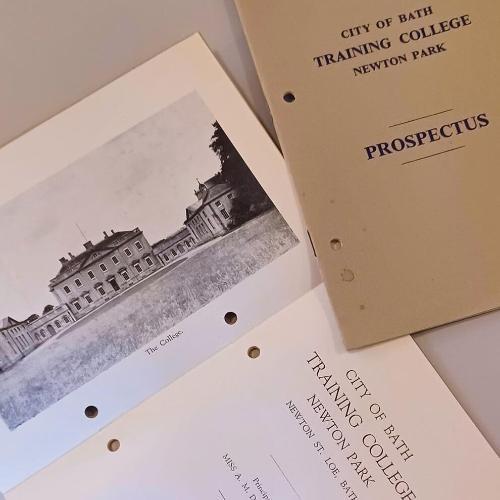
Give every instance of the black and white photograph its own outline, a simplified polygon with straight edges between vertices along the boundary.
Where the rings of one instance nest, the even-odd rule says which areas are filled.
[[[297,245],[298,240],[221,126],[197,93],[191,93],[69,165],[62,170],[0,207],[0,228],[6,243],[0,255],[0,417],[9,429],[15,429],[137,350]]]

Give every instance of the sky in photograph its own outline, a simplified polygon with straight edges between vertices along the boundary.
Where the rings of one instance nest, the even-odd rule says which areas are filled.
[[[55,299],[48,289],[48,283],[60,269],[59,259],[70,252],[76,255],[83,251],[83,243],[88,239],[95,243],[103,239],[103,231],[122,231],[140,227],[151,245],[182,226],[186,207],[196,201],[194,193],[198,178],[203,181],[221,169],[218,159],[209,147],[215,119],[197,94],[190,94],[80,159],[50,178],[0,208],[0,227],[3,243],[0,255],[0,318],[10,316],[20,320],[34,313],[40,314],[45,304],[57,304]]]

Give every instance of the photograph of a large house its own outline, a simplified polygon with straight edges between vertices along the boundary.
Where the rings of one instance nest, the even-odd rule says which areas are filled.
[[[14,429],[140,348],[295,246],[298,240],[225,133],[197,95],[192,94],[132,128],[0,208],[0,229],[11,235],[12,244],[0,257],[0,339],[0,416],[10,430]]]
[[[59,259],[61,267],[57,275],[50,280],[49,288],[57,302],[57,306],[47,305],[41,315],[33,314],[20,322],[8,316],[2,320],[0,332],[0,372],[4,371],[26,356],[51,337],[68,329],[77,321],[93,312],[110,300],[162,268],[188,256],[196,247],[224,234],[235,226],[231,214],[233,203],[237,196],[237,188],[224,181],[220,173],[213,176],[203,183],[199,181],[195,193],[197,201],[186,208],[185,226],[152,245],[139,228],[116,232],[112,229],[109,235],[105,230],[99,242],[86,241],[80,254],[75,256],[71,253]]]

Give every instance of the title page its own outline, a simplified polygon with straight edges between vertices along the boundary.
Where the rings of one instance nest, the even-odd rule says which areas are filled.
[[[347,346],[352,348],[437,326],[497,308],[500,304],[500,237],[497,220],[500,209],[499,129],[500,109],[498,94],[500,75],[498,60],[500,9],[498,2],[472,2],[461,0],[433,2],[384,0],[375,2],[360,1],[236,0],[286,158],[294,178],[309,229]]]

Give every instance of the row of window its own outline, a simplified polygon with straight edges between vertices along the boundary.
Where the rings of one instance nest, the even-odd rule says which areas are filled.
[[[173,258],[177,257],[179,253],[181,254],[187,251],[184,247],[182,243],[177,244],[177,250],[173,248],[170,251],[171,257]],[[190,249],[195,243],[194,239],[191,236],[190,238],[184,241],[184,243],[187,249]],[[163,254],[163,258],[167,261],[169,261],[169,256],[167,253]]]
[[[9,331],[16,333],[18,333],[23,330],[24,330],[24,327],[20,326],[16,326],[12,328]]]
[[[201,223],[195,224],[194,229],[198,236],[201,238],[206,234],[210,234],[204,222],[202,221]]]
[[[27,341],[25,336],[24,333],[19,336],[15,337],[15,340],[21,345],[22,349],[26,349],[30,347],[31,344]]]
[[[75,278],[74,282],[77,288],[82,288],[83,284],[80,278]],[[97,275],[90,269],[87,273],[90,279],[95,280]],[[99,267],[103,273],[108,271],[106,264],[100,262]],[[112,262],[116,265],[120,264],[120,260],[114,254],[111,258]],[[69,295],[72,291],[69,285],[65,285],[63,288],[65,292]],[[140,241],[136,241],[135,245],[139,250],[143,250],[143,246]],[[125,248],[124,251],[127,256],[130,257],[133,255],[129,248]],[[150,267],[154,264],[153,263],[150,257],[146,257],[145,259]]]
[[[130,276],[126,268],[125,268],[117,272],[126,282],[130,280]],[[102,296],[106,295],[106,291],[102,283],[99,283],[93,288]],[[81,297],[89,304],[93,303],[93,300],[89,292],[85,292]],[[71,303],[75,308],[79,312],[82,308],[82,306],[79,299],[74,299]],[[139,261],[133,264],[134,269],[139,273],[143,273],[143,269]],[[148,256],[144,259],[148,266],[151,267],[155,264],[151,257]],[[113,279],[110,282],[113,289],[116,291],[120,289],[119,285]]]
[[[12,346],[11,341],[15,343],[14,344],[21,352],[23,349],[27,349],[30,345],[26,339],[24,333],[21,333],[21,335],[12,336],[12,334],[11,333],[8,337],[3,331],[2,333],[4,338],[10,346],[14,353],[17,354],[17,353],[16,349]],[[30,340],[33,341],[33,338],[32,340],[30,336]]]
[[[55,320],[54,323],[55,327],[58,329],[62,328],[62,325],[60,321],[59,320]],[[69,324],[70,322],[70,320],[68,316],[66,315],[64,315],[63,318],[62,318],[65,324]],[[40,332],[43,332],[43,329],[41,329]]]
[[[63,322],[67,325],[71,322],[68,315],[64,315],[62,318]],[[63,326],[59,320],[55,320],[57,321],[54,321],[54,324],[57,329],[61,329]],[[46,337],[45,329],[42,327],[39,331],[39,333],[43,339]],[[47,328],[47,330],[53,329],[53,326],[52,328],[50,324]]]
[[[225,219],[229,219],[230,217],[227,211],[220,201],[216,201],[215,204],[219,209],[222,215]],[[228,197],[230,200],[232,196],[231,192],[229,195],[228,193]]]

